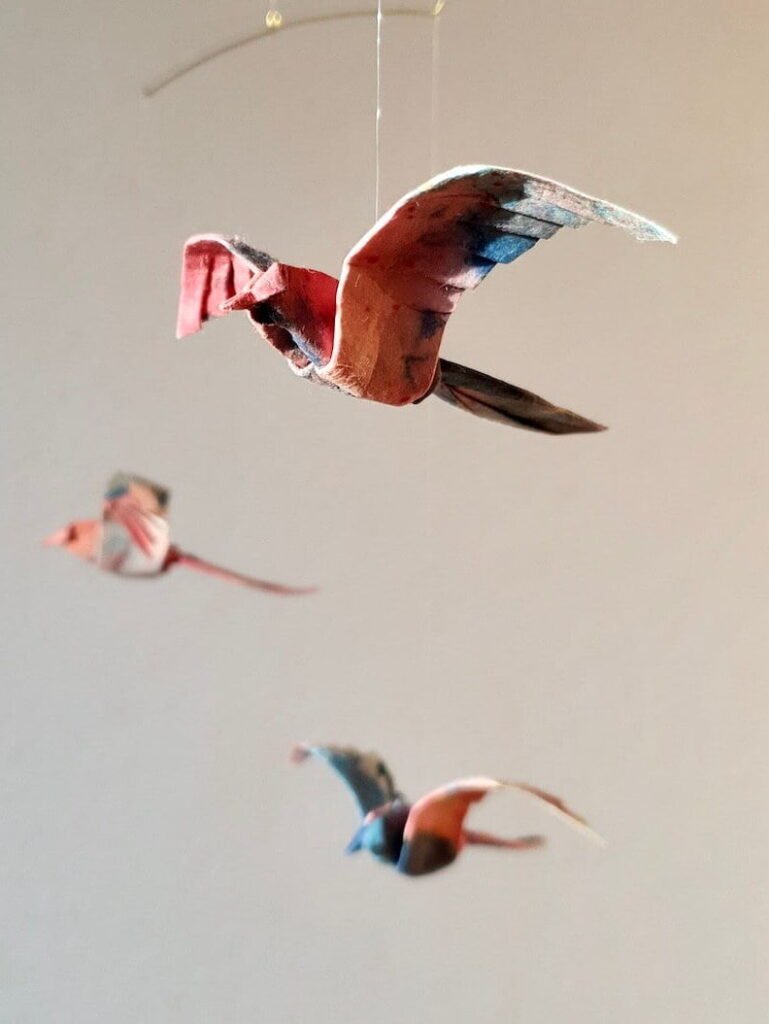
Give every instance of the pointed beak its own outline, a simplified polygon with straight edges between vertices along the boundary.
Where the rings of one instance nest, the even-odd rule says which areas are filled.
[[[221,310],[225,312],[248,309],[255,305],[269,300],[286,290],[288,284],[287,275],[281,263],[274,262],[267,271],[256,273],[248,283],[235,296],[221,304]]]
[[[363,847],[363,838],[365,829],[365,825],[362,825],[355,833],[345,849],[345,853],[349,855],[360,851]]]
[[[58,530],[45,538],[42,543],[45,547],[58,546],[62,546],[66,545],[69,535],[69,527],[65,527]]]
[[[227,301],[221,303],[220,308],[223,312],[229,312],[249,309],[257,304],[252,292],[246,288]]]

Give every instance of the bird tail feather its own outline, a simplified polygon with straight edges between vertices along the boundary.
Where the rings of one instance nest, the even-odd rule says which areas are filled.
[[[293,587],[244,575],[222,567],[175,548],[171,551],[165,567],[169,568],[173,565],[182,565],[197,571],[231,582],[252,588],[279,595],[288,596],[297,596],[315,592],[317,588],[313,587]]]
[[[440,373],[437,385],[432,393],[446,402],[480,417],[517,426],[526,429],[558,435],[601,431],[607,429],[602,425],[564,408],[559,407],[528,391],[467,367],[441,359],[439,363]]]

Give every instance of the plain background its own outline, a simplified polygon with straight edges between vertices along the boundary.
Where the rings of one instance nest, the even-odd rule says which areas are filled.
[[[288,32],[211,64],[149,102],[140,86],[175,64],[261,23],[267,6],[245,0],[42,3],[3,6],[3,470],[2,903],[0,907],[0,1020],[5,1024],[449,1022],[759,1024],[769,1017],[767,670],[767,282],[769,7],[761,1],[448,2],[441,22],[437,168],[482,161],[529,169],[644,212],[681,234],[679,247],[643,245],[598,226],[559,235],[467,297],[447,331],[445,353],[610,424],[605,435],[554,439],[485,423],[434,401],[401,411],[356,402],[297,380],[237,316],[178,344],[173,337],[180,243],[194,231],[238,232],[281,259],[333,272],[373,218],[374,21]],[[610,840],[601,852],[511,794],[486,802],[472,822],[508,834],[545,828],[552,842],[541,854],[472,851],[451,870],[417,882],[341,852],[356,824],[348,794],[322,765],[290,766],[287,751],[299,739],[347,742],[381,751],[410,796],[465,773],[524,778],[561,794]],[[172,487],[174,537],[191,551],[256,574],[324,588],[315,598],[281,601],[179,571],[159,582],[125,583],[39,545],[43,535],[69,519],[97,514],[104,481],[117,468],[143,473]],[[382,196],[386,205],[430,175],[430,22],[400,19],[383,26]],[[284,17],[343,7],[285,0]]]

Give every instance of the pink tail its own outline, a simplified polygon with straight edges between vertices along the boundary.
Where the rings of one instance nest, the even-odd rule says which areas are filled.
[[[546,841],[543,835],[532,835],[508,839],[500,838],[489,834],[465,830],[462,835],[467,844],[488,846],[513,850],[525,850],[538,848],[544,845]]]
[[[182,565],[203,573],[234,583],[282,596],[296,596],[309,594],[316,591],[317,587],[292,587],[243,575],[216,565],[172,547],[166,562],[166,568],[176,565]]]

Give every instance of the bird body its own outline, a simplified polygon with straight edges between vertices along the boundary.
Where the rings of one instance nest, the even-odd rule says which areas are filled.
[[[347,847],[348,853],[366,850],[380,861],[395,867],[399,873],[414,877],[433,873],[450,865],[468,844],[516,850],[532,849],[544,844],[544,837],[537,835],[507,839],[466,829],[464,823],[471,806],[496,789],[514,789],[533,798],[563,820],[595,839],[600,840],[583,819],[572,811],[558,797],[525,783],[512,783],[486,777],[474,777],[458,780],[431,792],[412,805],[396,790],[391,773],[376,754],[365,754],[355,749],[328,745],[301,745],[294,748],[292,757],[297,763],[313,755],[327,762],[346,783],[354,796],[362,822]]]
[[[155,576],[167,570],[166,562],[172,546],[161,543],[148,553],[137,544],[133,543],[128,535],[118,524],[105,522],[101,520],[81,520],[72,523],[48,537],[45,542],[49,546],[62,546],[72,553],[106,571],[126,576]]]
[[[347,846],[347,853],[353,853],[364,848],[377,859],[386,864],[398,866],[403,847],[405,829],[411,806],[400,801],[394,801],[378,814],[368,815]]]
[[[60,546],[105,571],[125,577],[154,577],[166,573],[172,566],[181,565],[233,582],[278,594],[299,594],[311,592],[314,588],[294,588],[242,575],[191,555],[171,543],[167,512],[170,496],[168,490],[141,477],[117,473],[110,482],[104,496],[102,519],[74,521],[49,536],[44,542],[48,546]]]
[[[197,332],[209,318],[244,310],[262,336],[285,356],[295,373],[358,397],[394,406],[416,403],[433,394],[475,415],[553,434],[603,430],[600,425],[552,404],[527,391],[439,357],[444,328],[463,293],[477,287],[495,266],[513,261],[564,227],[576,228],[591,221],[618,227],[642,241],[676,241],[671,233],[643,217],[550,180],[509,169],[479,165],[457,168],[438,176],[398,201],[347,254],[339,281],[323,273],[281,263],[236,238],[200,234],[189,239],[184,248],[177,337]]]

